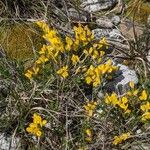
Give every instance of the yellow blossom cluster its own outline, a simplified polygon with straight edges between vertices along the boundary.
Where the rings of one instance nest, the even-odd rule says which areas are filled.
[[[146,92],[146,90],[144,90],[141,92],[141,94],[139,93],[139,90],[138,89],[135,89],[135,86],[134,83],[131,81],[131,82],[129,82],[129,85],[131,87],[131,91],[129,91],[127,93],[128,96],[138,96],[139,95],[139,98],[140,100],[147,100],[148,96],[147,92]],[[140,94],[140,95],[139,94]]]
[[[91,142],[92,141],[93,133],[92,135],[92,130],[90,129],[86,129],[85,134],[86,134],[86,138],[84,139],[88,142]]]
[[[112,61],[110,60],[108,60],[105,64],[101,64],[96,67],[95,68],[92,64],[86,72],[85,75],[85,80],[87,84],[91,84],[95,87],[97,87],[101,82],[102,77],[107,73],[110,74],[108,73],[112,73],[112,72],[117,70],[117,67],[112,65]]]
[[[128,109],[128,100],[126,96],[125,96],[118,98],[117,94],[116,93],[112,93],[109,97],[108,93],[105,98],[105,103],[108,104],[112,105],[112,106],[121,108],[124,112],[125,113],[130,113],[131,111],[132,110]]]
[[[80,61],[79,55],[73,53],[78,50],[78,49],[81,45],[84,46],[86,45],[94,39],[94,35],[93,34],[87,26],[83,27],[80,23],[78,27],[74,27],[74,32],[75,36],[74,39],[68,36],[65,37],[65,41],[64,42],[55,29],[51,28],[43,21],[39,21],[35,23],[42,29],[44,35],[43,36],[44,39],[46,40],[47,44],[43,46],[39,52],[39,55],[33,66],[35,66],[34,67],[26,71],[25,76],[30,79],[32,79],[34,75],[37,75],[40,70],[41,66],[51,60],[53,60],[56,64],[58,61],[58,56],[60,59],[60,55],[63,53],[70,52],[72,56],[71,56],[70,60],[74,66],[75,65]]]
[[[57,71],[57,74],[64,78],[68,77],[69,73],[68,72],[68,66],[65,66],[61,68]]]
[[[75,26],[74,29],[75,35],[74,46],[74,50],[77,50],[80,45],[83,44],[81,45],[85,46],[94,39],[94,35],[87,26],[83,27],[80,23],[78,27]]]
[[[87,84],[91,84],[95,87],[96,87],[100,84],[102,79],[104,75],[109,74],[116,70],[117,68],[118,67],[112,65],[112,61],[110,60],[103,64],[103,63],[100,64],[101,60],[105,53],[104,51],[108,45],[106,38],[101,38],[98,42],[94,40],[94,35],[87,26],[82,26],[80,23],[79,25],[74,27],[74,37],[66,36],[65,39],[62,39],[55,29],[49,27],[45,22],[41,21],[40,21],[35,23],[42,29],[43,33],[43,38],[46,40],[47,44],[42,47],[39,52],[39,55],[32,68],[28,69],[25,74],[26,77],[31,80],[31,79],[39,73],[41,68],[44,66],[42,65],[48,64],[54,66],[53,63],[60,66],[55,67],[60,69],[57,69],[59,70],[53,72],[57,73],[60,77],[64,78],[66,78],[69,76],[69,72],[74,72],[76,76],[76,74],[80,73],[85,76],[85,80]],[[97,65],[97,63],[93,65],[92,61],[90,61],[91,58],[97,61],[99,65]],[[82,66],[85,66],[84,62],[87,63],[91,62],[85,67]],[[67,69],[72,69],[72,67],[76,71],[71,71]],[[67,62],[62,62],[65,58]],[[69,65],[64,65],[67,63]],[[73,66],[69,66],[70,64]],[[50,62],[52,63],[47,63]]]
[[[142,121],[146,121],[150,119],[150,102],[146,102],[146,103],[141,105],[140,108],[144,113],[143,113],[142,117]]]
[[[128,132],[129,133],[124,133],[118,136],[115,136],[113,141],[113,145],[117,145],[121,143],[129,138],[130,138],[130,133]]]
[[[89,102],[85,105],[83,106],[86,112],[87,116],[92,117],[97,105],[97,102],[96,102],[90,101],[92,102]]]
[[[88,57],[89,55],[92,59],[97,60],[98,63],[100,63],[102,59],[102,55],[103,57],[105,53],[104,49],[105,51],[108,47],[108,43],[105,37],[101,39],[100,38],[99,42],[92,44],[94,45],[89,48],[85,49],[84,48],[84,52]]]
[[[146,93],[146,89],[145,91],[144,89],[139,97],[140,100],[147,100],[148,96],[147,91]]]
[[[26,129],[27,132],[39,137],[43,134],[42,133],[41,129],[44,125],[45,127],[45,124],[48,122],[46,120],[42,120],[41,116],[35,113],[34,112],[32,119],[33,117],[33,122],[29,124],[29,125]]]

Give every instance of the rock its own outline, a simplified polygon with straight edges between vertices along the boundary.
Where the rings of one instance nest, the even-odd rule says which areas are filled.
[[[91,31],[94,33],[95,39],[99,39],[103,37],[109,37],[109,32],[110,34],[111,29],[106,29],[98,28]]]
[[[99,28],[95,29],[91,31],[94,33],[96,39],[100,39],[100,38],[105,37],[108,39],[106,40],[121,42],[122,44],[124,40],[123,36],[122,36],[120,31],[116,29],[107,29],[103,28],[105,29]]]
[[[109,93],[115,92],[121,95],[128,91],[129,89],[129,83],[130,81],[134,82],[135,86],[138,82],[138,78],[137,75],[135,71],[130,69],[129,67],[121,64],[117,64],[115,65],[119,67],[119,68],[118,72],[117,70],[114,76],[111,80],[108,80],[105,84],[103,88],[104,88],[104,92],[105,90],[108,94]]]
[[[98,26],[98,27],[105,28],[113,28],[114,26],[114,25],[111,21],[111,20],[105,17],[102,17],[98,19],[97,18],[96,22]]]
[[[69,8],[68,11],[70,19],[74,21],[87,21],[87,17],[85,16],[88,15],[80,11],[77,11],[77,10],[73,8]]]
[[[119,16],[113,16],[111,19],[112,23],[116,26],[120,24],[119,23],[121,22],[121,20]]]
[[[81,0],[81,7],[83,7],[85,11],[92,13],[90,12],[96,12],[106,10],[112,9],[117,3],[117,0],[85,0],[83,1]]]
[[[10,150],[8,149],[13,150],[15,150],[19,148],[20,146],[20,142],[19,144],[20,139],[19,138],[15,138],[11,137],[13,138],[7,137],[5,137],[5,135],[1,133],[0,134],[0,149],[3,150]]]
[[[109,34],[108,40],[109,39],[115,41],[121,42],[121,44],[124,40],[124,38],[119,30],[115,29],[113,29]]]

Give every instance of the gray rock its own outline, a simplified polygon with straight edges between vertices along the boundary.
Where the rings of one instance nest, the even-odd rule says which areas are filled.
[[[101,39],[99,38],[106,37],[107,39],[107,40],[119,42],[123,43],[124,39],[120,31],[116,29],[108,29],[102,28],[98,28],[91,31],[94,33],[96,39]]]
[[[124,40],[124,38],[119,30],[115,29],[113,29],[109,34],[108,40],[109,39],[113,41],[117,41],[122,43]]]
[[[114,25],[111,20],[106,17],[102,17],[98,19],[97,18],[96,22],[98,26],[98,27],[105,28],[113,28],[114,26]]]
[[[20,146],[20,142],[19,144],[20,139],[19,138],[15,138],[11,137],[13,138],[7,137],[5,137],[3,133],[2,135],[0,132],[0,149],[3,150],[10,150],[8,149],[13,150],[17,150]]]
[[[73,8],[69,8],[68,10],[69,16],[72,20],[79,21],[87,21],[87,19],[86,14],[80,11],[77,11],[77,10]]]
[[[119,23],[121,22],[121,20],[119,16],[113,16],[111,19],[112,23],[116,26],[120,24]]]
[[[130,81],[134,82],[135,86],[138,82],[138,78],[137,75],[135,71],[130,69],[129,67],[121,64],[117,64],[115,65],[119,67],[119,69],[120,70],[116,71],[115,76],[111,79],[113,80],[106,81],[106,82],[104,86],[104,91],[108,92],[109,93],[116,92],[121,95],[125,93],[129,90],[129,83]]]
[[[112,8],[117,4],[117,0],[81,0],[81,7],[83,7],[85,11],[92,12],[96,12],[106,10],[108,10]]]
[[[111,29],[106,29],[98,28],[91,31],[93,32],[96,39],[100,39],[100,38],[104,37],[108,38],[109,36],[110,31],[111,33]]]

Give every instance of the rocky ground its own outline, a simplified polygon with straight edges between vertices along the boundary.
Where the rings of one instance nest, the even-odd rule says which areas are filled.
[[[131,53],[131,48],[132,46],[129,41],[135,41],[137,37],[141,38],[145,31],[150,33],[149,29],[147,30],[143,24],[138,22],[134,23],[132,19],[125,14],[127,6],[126,2],[122,0],[80,0],[79,4],[75,5],[65,3],[65,1],[53,1],[53,5],[55,6],[55,10],[53,7],[53,15],[52,17],[56,19],[49,23],[53,25],[55,24],[58,29],[63,33],[72,35],[72,25],[76,25],[79,22],[83,24],[87,24],[91,29],[95,36],[96,40],[101,38],[106,37],[110,45],[110,49],[106,52],[108,56],[113,59],[114,65],[119,66],[119,69],[112,80],[105,83],[103,89],[99,91],[98,96],[101,97],[103,96],[103,91],[107,91],[108,93],[112,93],[113,91],[117,92],[122,95],[129,89],[128,84],[131,80],[136,86],[139,82],[139,77],[137,74],[137,70],[138,64],[127,66],[124,60],[132,59],[133,54],[134,56],[136,60],[137,59],[144,64],[145,71],[142,70],[144,75],[147,77],[150,70],[150,49],[146,52],[141,51],[141,53],[137,54],[136,47],[133,53]],[[18,138],[12,137],[6,138],[2,132],[0,136],[1,140],[0,141],[0,149],[5,150],[9,150],[7,149],[13,150],[20,149],[16,147],[18,147],[19,143],[13,141],[19,141]],[[10,85],[5,86],[5,82],[2,82],[0,77],[0,81],[3,83],[0,86],[0,91],[3,95],[7,92],[10,87]],[[145,25],[150,26],[150,14]],[[149,146],[148,143],[143,146],[146,150],[150,149],[150,144]],[[5,57],[3,52],[1,49],[0,58]],[[28,19],[25,21],[31,22],[35,20]],[[138,149],[135,145],[130,149]],[[60,19],[65,20],[65,21],[61,23]],[[3,44],[5,43],[1,43],[2,47],[4,47]],[[33,45],[27,44],[31,47]],[[13,43],[17,42],[19,41],[15,41]],[[150,45],[147,46],[150,48]]]

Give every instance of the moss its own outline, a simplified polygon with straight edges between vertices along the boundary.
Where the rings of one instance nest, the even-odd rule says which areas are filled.
[[[36,29],[33,24],[31,24],[27,25],[23,23],[19,24],[20,23],[16,23],[14,24],[7,24],[9,25],[4,24],[0,26],[0,41],[1,45],[6,52],[8,57],[12,59],[15,59],[19,61],[25,61],[34,57],[36,53],[42,46],[44,41],[43,40],[43,39],[38,33]]]

